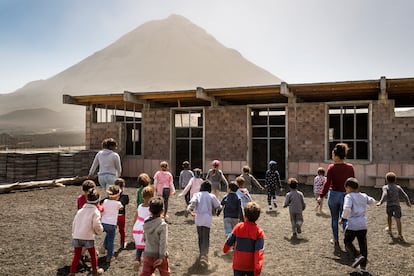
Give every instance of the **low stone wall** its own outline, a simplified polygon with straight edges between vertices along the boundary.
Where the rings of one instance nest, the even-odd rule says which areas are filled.
[[[87,175],[91,164],[96,153],[96,151],[74,151],[72,152],[34,152],[26,153],[0,153],[0,183],[7,183],[53,179],[65,177],[83,176]]]

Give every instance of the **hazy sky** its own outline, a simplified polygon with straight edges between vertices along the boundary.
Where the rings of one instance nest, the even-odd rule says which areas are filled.
[[[167,18],[170,14],[182,15],[212,35],[225,46],[236,49],[247,59],[289,83],[297,83],[376,79],[385,76],[389,78],[414,77],[414,0],[260,0],[55,0],[0,0],[0,93],[13,92],[30,81],[49,78],[114,42],[123,35],[150,20]]]

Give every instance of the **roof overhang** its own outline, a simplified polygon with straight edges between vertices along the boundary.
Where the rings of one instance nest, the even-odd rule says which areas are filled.
[[[106,94],[77,96],[63,95],[63,102],[67,104],[71,104],[100,107],[112,109],[141,110],[145,107],[182,107],[232,105],[265,104],[287,103],[290,98],[295,98],[296,102],[322,102],[345,101],[378,100],[386,95],[386,98],[395,100],[395,107],[414,107],[414,78],[394,79],[388,79],[383,78],[376,80],[316,83],[302,84],[291,84],[283,83],[279,85],[254,86],[244,87],[213,88],[205,89],[198,87],[192,90],[167,91],[151,92],[137,92],[127,91],[117,94]]]

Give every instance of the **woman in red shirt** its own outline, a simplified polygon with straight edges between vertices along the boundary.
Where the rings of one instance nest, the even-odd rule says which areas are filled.
[[[346,143],[337,143],[332,152],[332,159],[334,163],[328,166],[326,175],[327,179],[318,198],[318,203],[320,203],[322,199],[329,191],[328,200],[328,204],[331,215],[331,224],[333,235],[331,242],[335,245],[335,249],[339,249],[338,226],[338,222],[342,212],[344,200],[344,197],[346,193],[344,183],[350,177],[354,177],[354,168],[352,164],[345,162],[346,157],[349,149]],[[347,224],[343,224],[344,228]]]

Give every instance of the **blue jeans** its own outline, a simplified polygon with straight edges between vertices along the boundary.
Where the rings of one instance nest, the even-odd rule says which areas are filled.
[[[104,173],[106,174],[102,174],[98,175],[98,181],[102,188],[104,192],[104,195],[107,196],[107,192],[106,191],[108,187],[109,186],[114,184],[116,179],[116,175],[110,174]]]
[[[335,191],[331,190],[330,192],[329,190],[328,201],[328,205],[330,210],[331,216],[331,224],[333,235],[334,242],[339,240],[338,227],[338,222],[340,217],[341,217],[343,209],[344,197],[346,193],[345,192]],[[345,229],[346,224],[344,223],[343,225],[343,229]]]
[[[227,239],[229,237],[232,232],[233,229],[236,224],[240,222],[239,218],[235,218],[227,217],[223,219],[224,231]]]
[[[116,225],[107,224],[103,223],[103,227],[106,234],[103,244],[107,251],[107,256],[108,258],[112,258],[114,255],[114,242],[116,231]]]

